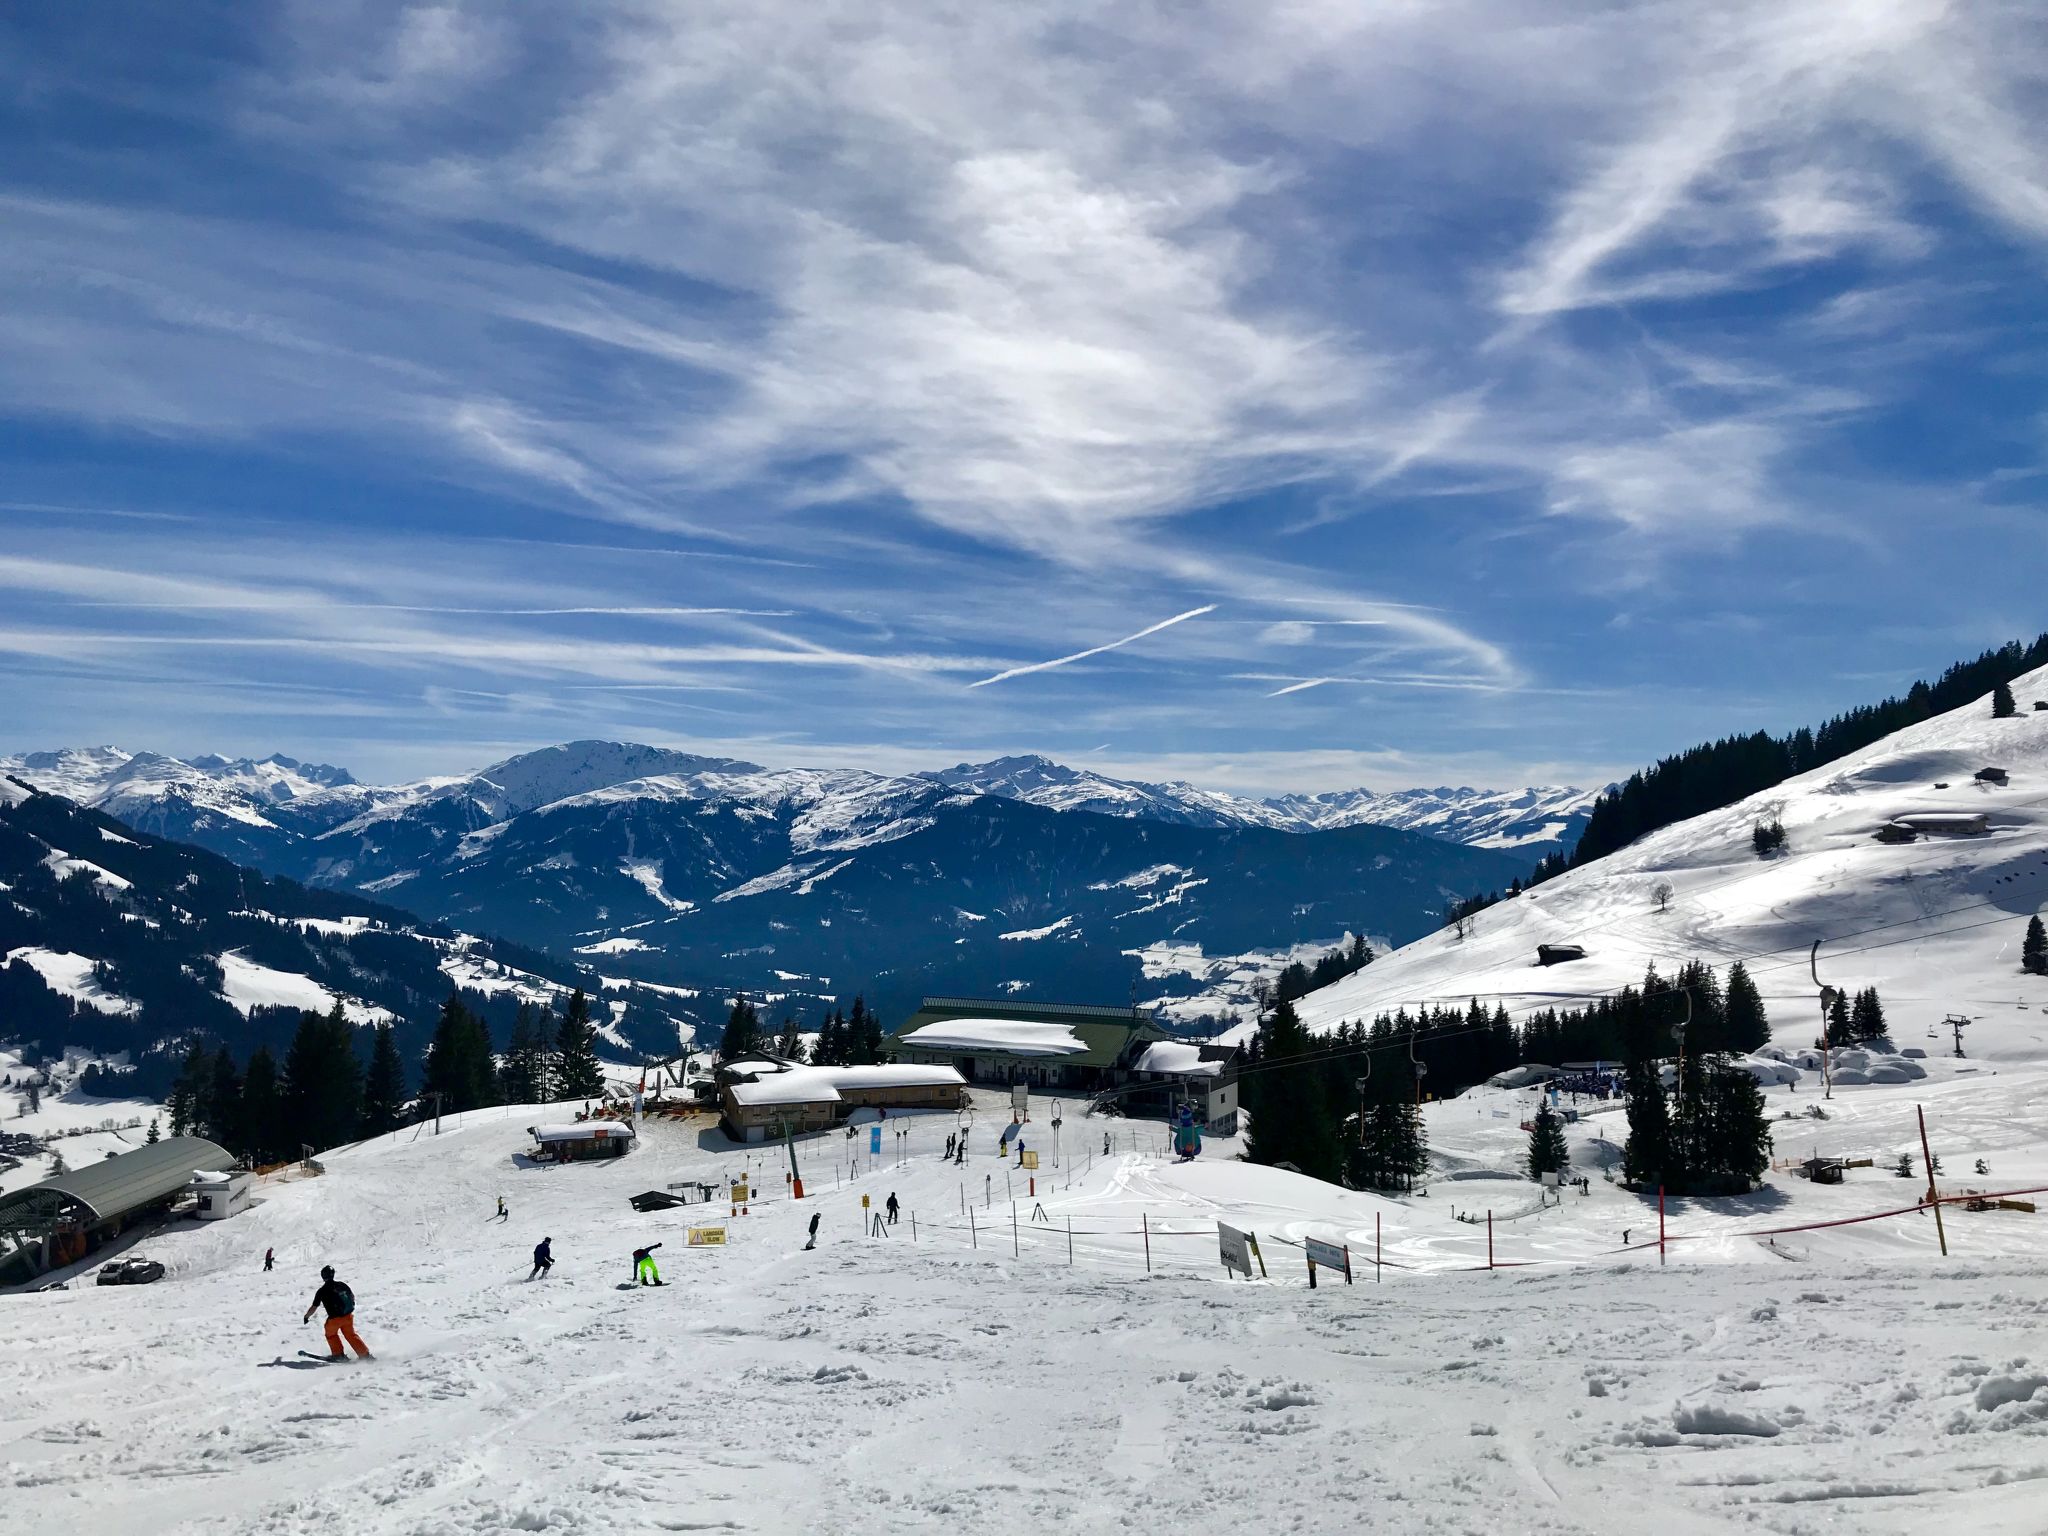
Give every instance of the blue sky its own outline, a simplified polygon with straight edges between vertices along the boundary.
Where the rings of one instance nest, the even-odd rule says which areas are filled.
[[[592,6],[318,5],[15,9],[0,30],[0,751],[105,741],[178,753],[287,751],[383,779],[459,769],[554,739],[614,735],[791,762],[910,767],[1030,749],[1114,771],[1256,790],[1592,781],[1712,734],[1808,721],[2048,622],[2048,333],[2040,283],[2048,242],[2048,14],[2028,4],[1429,5],[835,7],[695,1]]]

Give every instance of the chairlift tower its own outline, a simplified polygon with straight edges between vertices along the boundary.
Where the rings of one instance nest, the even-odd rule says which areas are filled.
[[[1943,1021],[1943,1027],[1951,1031],[1953,1039],[1953,1055],[1959,1059],[1966,1056],[1962,1042],[1962,1031],[1969,1026],[1972,1021],[1965,1015],[1950,1013]]]

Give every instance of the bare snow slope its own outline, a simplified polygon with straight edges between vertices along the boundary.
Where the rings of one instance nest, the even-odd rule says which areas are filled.
[[[937,1157],[953,1117],[905,1117],[907,1161],[847,1179],[836,1134],[800,1144],[811,1200],[636,1214],[626,1197],[650,1186],[748,1171],[779,1196],[779,1148],[736,1151],[691,1127],[654,1123],[623,1162],[545,1169],[514,1163],[540,1107],[516,1107],[326,1155],[324,1177],[264,1185],[247,1215],[146,1237],[171,1273],[157,1286],[0,1297],[0,1356],[11,1388],[0,1443],[11,1528],[126,1534],[739,1531],[1068,1532],[1287,1530],[1921,1532],[1961,1520],[1978,1536],[2038,1531],[2048,1372],[2040,1363],[2048,1290],[2033,1218],[1954,1217],[1958,1258],[1942,1265],[1921,1217],[1800,1240],[1794,1252],[1731,1239],[1676,1252],[1669,1267],[1612,1251],[1646,1207],[1609,1185],[1535,1213],[1530,1185],[1490,1178],[1488,1147],[1513,1131],[1483,1104],[1433,1106],[1432,1135],[1474,1174],[1404,1201],[1346,1192],[1283,1172],[1219,1160],[1180,1166],[1156,1154],[1158,1128],[1117,1121],[1104,1157],[1101,1122],[1067,1118],[1059,1169],[1042,1169],[1036,1201],[989,1150],[1002,1110],[985,1098],[965,1169]],[[299,1322],[325,1262],[352,1284],[375,1365],[318,1364],[318,1328]],[[1361,1282],[1307,1292],[1298,1236],[1351,1242]],[[1217,1218],[1258,1233],[1269,1279],[1225,1281],[1216,1263]],[[1893,1180],[1851,1181],[1814,1208],[1836,1212],[1893,1198]],[[1495,1208],[1498,1257],[1532,1267],[1474,1274],[1489,1237],[1454,1208]],[[861,1235],[862,1201],[897,1193],[905,1214],[888,1236]],[[623,1290],[632,1249],[655,1241],[665,1287]],[[730,1231],[725,1248],[688,1248],[686,1227],[709,1216]],[[2016,1107],[2044,1085],[2041,1068],[2001,1075]],[[1394,1269],[1376,1286],[1366,1265],[1376,1224]],[[529,1251],[552,1237],[556,1271],[529,1283]],[[1673,1226],[1753,1223],[1678,1210]],[[1026,1134],[1049,1151],[1043,1100]],[[822,1217],[818,1251],[802,1251],[812,1213]]]
[[[2021,714],[1994,721],[1988,696],[1723,810],[1660,830],[1616,853],[1478,914],[1468,938],[1441,930],[1300,1001],[1302,1015],[1315,1029],[1429,1001],[1501,1000],[1512,1010],[1567,1005],[1638,980],[1652,961],[1667,975],[1690,957],[1721,966],[1742,958],[1767,999],[1780,1044],[1807,1043],[1818,1030],[1817,1003],[1808,972],[1807,947],[1819,938],[1821,979],[1850,989],[1878,986],[1898,1043],[1937,1051],[1927,1032],[1952,1010],[1971,1016],[1965,1049],[2000,1060],[2048,1058],[2048,980],[2022,974],[2018,957],[2027,919],[2048,906],[2048,712],[2031,711],[2029,700],[2048,697],[2048,668],[2015,683]],[[1891,818],[1916,812],[1983,813],[1992,830],[1978,837],[1933,836],[1897,846],[1875,842],[1872,833]],[[1751,844],[1755,825],[1780,819],[1789,839],[1784,853],[1760,860]],[[1535,964],[1538,943],[1585,945],[1586,959],[1545,969]],[[2008,769],[2008,785],[1975,782],[1982,766]],[[1658,886],[1671,886],[1668,910],[1659,910]]]

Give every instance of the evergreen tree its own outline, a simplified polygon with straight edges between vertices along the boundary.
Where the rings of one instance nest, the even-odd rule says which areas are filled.
[[[2037,975],[2048,975],[2048,932],[2044,927],[2041,917],[2037,915],[2030,918],[2025,933],[2022,950],[2022,967],[2025,972]]]
[[[590,1003],[579,987],[573,993],[562,1015],[556,1034],[556,1091],[560,1097],[574,1099],[594,1097],[604,1092],[604,1080],[596,1055],[596,1037],[591,1021]]]
[[[1562,1174],[1569,1165],[1570,1155],[1562,1127],[1562,1118],[1546,1104],[1539,1107],[1530,1133],[1526,1164],[1528,1175],[1534,1181],[1540,1181],[1544,1174]]]
[[[1730,1051],[1752,1052],[1770,1043],[1770,1029],[1763,1000],[1745,967],[1739,960],[1729,970],[1724,1001],[1724,1037]]]
[[[534,1103],[551,1103],[564,1096],[560,1088],[561,1068],[558,1047],[558,1022],[551,1006],[545,1003],[533,1014],[531,1022],[533,1048],[532,1065]]]
[[[821,1022],[818,1037],[813,1048],[813,1060],[817,1065],[843,1065],[844,1044],[844,1024],[834,1010],[827,1010]]]
[[[758,1014],[750,1002],[743,996],[736,996],[721,1036],[719,1055],[723,1061],[734,1061],[762,1048],[761,1031]]]
[[[229,1049],[223,1044],[216,1052],[210,1065],[204,1134],[225,1148],[235,1149],[242,1141],[242,1082]]]
[[[1246,1154],[1250,1161],[1268,1165],[1287,1162],[1308,1176],[1336,1182],[1343,1160],[1316,1063],[1287,1064],[1314,1053],[1315,1043],[1289,1000],[1283,1000],[1261,1021],[1257,1041],[1259,1070],[1246,1079],[1256,1087]]]
[[[1992,714],[1995,719],[2012,718],[2018,713],[2016,703],[2010,685],[2001,679],[1992,689]]]
[[[397,1128],[401,1121],[406,1098],[404,1071],[395,1038],[395,1030],[389,1023],[376,1026],[371,1056],[363,1090],[362,1133],[365,1137],[382,1135]]]
[[[503,1095],[506,1102],[516,1104],[539,1102],[538,1086],[539,1066],[532,1005],[523,1000],[517,1010],[504,1055],[501,1073]]]
[[[276,1064],[267,1046],[259,1046],[251,1055],[243,1080],[240,1143],[235,1149],[254,1166],[260,1166],[277,1160],[284,1150],[281,1123],[283,1111]]]
[[[1888,1039],[1888,1029],[1880,999],[1876,988],[1872,986],[1857,993],[1851,1011],[1849,1026],[1850,1037],[1860,1045]]]
[[[1830,1047],[1837,1047],[1852,1044],[1855,1038],[1846,993],[1836,991],[1827,1016],[1827,1026],[1824,1044]]]
[[[147,1144],[155,1144],[162,1138],[157,1117],[152,1117],[147,1129],[145,1140]]]
[[[1631,1062],[1625,1071],[1624,1086],[1629,1133],[1623,1154],[1624,1182],[1638,1188],[1654,1188],[1667,1183],[1676,1172],[1669,1105],[1654,1060],[1644,1058]]]
[[[361,1072],[354,1050],[353,1031],[338,999],[326,1016],[310,1011],[303,1014],[285,1058],[281,1094],[284,1112],[281,1130],[292,1146],[278,1149],[287,1153],[305,1145],[318,1151],[355,1140],[360,1122]]]
[[[174,1137],[197,1134],[206,1121],[205,1103],[211,1084],[211,1064],[200,1041],[195,1037],[190,1043],[179,1072],[173,1083],[168,1102],[171,1124],[171,1133]]]
[[[847,1025],[849,1063],[863,1065],[880,1064],[884,1058],[884,1040],[878,1015],[867,1009],[861,996],[857,995]]]
[[[1714,1103],[1715,1138],[1710,1168],[1704,1171],[1744,1193],[1756,1186],[1770,1166],[1772,1139],[1762,1091],[1753,1074],[1740,1068],[1722,1066],[1710,1073],[1710,1090]]]
[[[497,1101],[497,1073],[488,1031],[483,1021],[468,1009],[457,992],[451,992],[441,1011],[429,1048],[422,1078],[423,1094],[440,1094],[439,1112],[454,1113],[488,1105]]]
[[[802,1063],[804,1059],[804,1045],[800,1028],[792,1015],[788,1015],[783,1022],[776,1044],[776,1055],[792,1062]]]

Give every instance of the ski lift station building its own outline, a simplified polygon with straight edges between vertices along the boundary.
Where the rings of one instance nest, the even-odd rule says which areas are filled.
[[[895,1063],[848,1066],[801,1066],[775,1058],[756,1056],[721,1070],[721,1108],[725,1130],[736,1140],[758,1142],[780,1134],[786,1125],[792,1132],[811,1132],[830,1128],[861,1108],[939,1110],[958,1109],[965,1100],[966,1084],[961,1074],[949,1064]]]
[[[1126,1113],[1168,1116],[1178,1102],[1190,1102],[1211,1134],[1233,1134],[1238,1107],[1238,1048],[1184,1040],[1165,1031],[1150,1012],[1139,1008],[928,996],[892,1040],[898,1056],[904,1061],[952,1065],[967,1082],[1002,1086],[1022,1084],[1051,1092],[1066,1090],[1085,1096],[1111,1095]]]
[[[235,1167],[236,1157],[207,1139],[196,1137],[171,1137],[5,1194],[0,1194],[0,1277],[22,1279],[81,1259],[129,1227],[162,1213],[195,1187],[195,1175],[224,1173]]]

